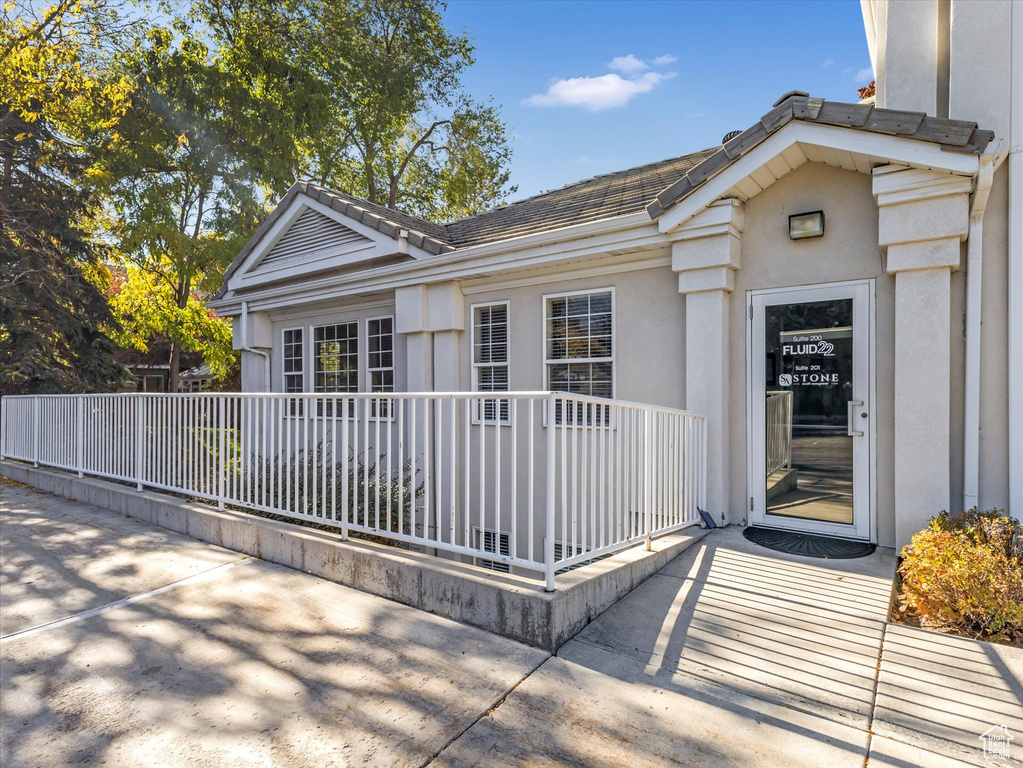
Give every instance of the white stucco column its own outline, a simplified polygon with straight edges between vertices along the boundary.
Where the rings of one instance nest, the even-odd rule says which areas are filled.
[[[452,282],[428,286],[428,326],[433,335],[433,383],[435,391],[462,391],[459,380],[459,354],[460,336],[464,328],[465,307],[460,284]]]
[[[406,371],[409,391],[415,392],[438,391],[459,391],[459,351],[460,334],[464,328],[464,300],[459,283],[448,282],[431,285],[420,285],[398,288],[395,293],[396,309],[396,332],[406,335],[407,347]]]
[[[879,245],[887,250],[886,270],[895,276],[895,349],[894,462],[896,546],[899,550],[939,512],[950,508],[951,272],[959,269],[962,241],[968,233],[970,178],[896,166],[886,166],[874,169],[873,188],[879,208]]]
[[[268,361],[273,342],[272,323],[267,312],[246,311],[245,315],[234,318],[232,326],[232,348],[240,353],[241,375],[241,391],[246,392],[265,392],[271,390],[270,374]]]
[[[668,234],[672,241],[672,269],[679,274],[679,290],[686,298],[685,380],[686,409],[707,417],[707,511],[721,524],[731,523],[730,484],[732,471],[742,471],[731,466],[729,448],[729,396],[733,383],[729,363],[731,330],[729,317],[734,287],[734,272],[740,268],[740,250],[744,219],[744,210],[741,201],[728,199],[713,204]]]
[[[427,286],[416,285],[397,288],[395,292],[396,317],[395,324],[395,332],[406,335],[406,358],[404,362],[407,378],[407,389],[411,392],[425,392],[433,390],[433,375],[432,334],[428,331],[427,318]]]

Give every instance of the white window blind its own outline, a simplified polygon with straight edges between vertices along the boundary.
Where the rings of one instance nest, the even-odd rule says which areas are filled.
[[[507,302],[473,307],[473,360],[474,390],[482,392],[492,392],[509,391],[509,308]],[[510,402],[506,399],[481,399],[477,404],[476,420],[493,423],[499,418],[502,423],[508,423]]]
[[[545,363],[548,388],[552,390],[608,398],[614,398],[613,290],[604,290],[546,297],[545,312]],[[579,403],[568,416],[571,424],[607,425],[609,409]],[[555,423],[563,423],[560,402]]]

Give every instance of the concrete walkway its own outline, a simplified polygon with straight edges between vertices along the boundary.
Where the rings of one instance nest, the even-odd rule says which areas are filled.
[[[594,766],[829,766],[910,768],[914,766],[1018,765],[1022,763],[985,759],[978,736],[992,726],[1005,724],[1023,740],[1023,651],[885,623],[895,562],[893,552],[880,550],[868,559],[831,561],[785,556],[749,544],[736,527],[711,533],[607,611],[531,675],[497,708],[442,753],[437,762],[447,767],[536,764]],[[1023,757],[1023,743],[1013,753]]]
[[[785,557],[750,545],[734,527],[707,536],[589,625],[554,656],[494,635],[319,579],[239,555],[82,504],[0,482],[0,693],[0,764],[13,767],[77,763],[195,765],[666,766],[933,766],[1021,764],[984,760],[977,736],[992,725],[1005,725],[1023,740],[1023,652],[885,624],[894,557],[889,551],[851,562]]]
[[[421,766],[493,706],[549,655],[537,649],[308,575],[229,552],[97,508],[9,485],[0,477],[0,635],[0,764],[7,768],[73,765],[142,766]],[[76,613],[80,618],[32,631],[32,627]]]

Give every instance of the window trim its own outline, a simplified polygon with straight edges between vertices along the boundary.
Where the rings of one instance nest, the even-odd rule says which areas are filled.
[[[293,374],[288,374],[285,370],[285,348],[287,343],[285,339],[287,333],[297,331],[302,332],[302,340],[300,344],[302,364],[302,389],[300,390],[303,394],[308,391],[308,379],[307,375],[308,367],[308,359],[306,339],[308,329],[304,326],[281,327],[281,353],[279,366],[281,378],[281,394],[296,394],[287,392],[286,385],[286,377]]]
[[[541,332],[543,376],[544,391],[553,392],[550,382],[550,365],[562,363],[571,360],[590,363],[597,362],[611,362],[611,400],[615,399],[618,393],[617,378],[617,306],[615,285],[571,291],[564,291],[542,295],[543,313]],[[549,304],[552,299],[564,298],[597,293],[610,293],[611,301],[611,330],[610,334],[612,351],[610,358],[576,358],[552,359],[548,357],[548,339],[547,335],[549,315]],[[547,427],[552,420],[545,409],[543,426]],[[604,426],[593,425],[587,428],[603,429],[614,425],[609,424]],[[569,429],[582,425],[568,424]],[[554,426],[563,426],[559,421]]]
[[[365,318],[365,340],[366,364],[365,368],[366,378],[366,392],[373,393],[372,373],[390,370],[392,374],[392,393],[397,391],[396,370],[397,355],[396,344],[396,338],[397,334],[395,330],[396,316],[391,314]],[[369,345],[370,333],[370,323],[382,320],[391,320],[391,332],[392,346],[391,350],[392,358],[390,367],[376,368],[371,366],[369,357],[372,352]]]
[[[506,307],[507,345],[507,358],[504,364],[508,372],[508,380],[509,392],[511,385],[511,323],[510,300],[502,300],[474,303],[470,305],[469,359],[471,372],[471,391],[480,393],[478,373],[480,368],[495,366],[491,363],[475,363],[475,346],[476,310],[483,307],[502,306]],[[498,418],[494,420],[488,420],[481,418],[482,404],[484,398],[480,398],[478,407],[472,409],[471,420],[472,425],[505,426],[510,426],[511,418],[512,401],[508,398],[508,418],[500,419],[500,409],[498,413]],[[503,398],[493,398],[499,400]]]
[[[280,395],[285,396],[299,394],[304,394],[308,392],[308,379],[309,358],[306,341],[308,334],[307,326],[291,326],[281,328],[281,351],[279,367],[281,378],[281,386]],[[301,379],[303,388],[297,392],[287,392],[287,378],[290,374],[285,371],[285,351],[287,343],[286,338],[287,334],[298,330],[301,334],[300,350],[302,365]],[[290,402],[286,400],[287,407],[284,408],[284,418],[302,418],[305,412],[303,401],[298,398]]]
[[[336,395],[356,394],[363,391],[363,364],[362,323],[359,318],[347,320],[339,320],[309,326],[308,356],[310,363],[309,368],[311,376],[309,385],[306,391],[312,394],[329,396]],[[355,356],[357,369],[356,374],[356,387],[355,392],[317,391],[315,379],[316,374],[315,363],[316,365],[315,333],[317,329],[356,324],[356,331],[355,336],[357,348]]]
[[[373,372],[391,370],[392,388],[389,393],[381,391],[381,394],[393,394],[397,392],[397,343],[396,316],[392,314],[383,315],[364,318],[365,332],[365,393],[374,394],[372,378]],[[370,334],[369,330],[371,321],[391,320],[391,368],[374,368],[370,366],[370,356],[371,352],[369,342]],[[379,417],[375,412],[375,407],[370,419],[393,422],[395,418],[394,413],[385,413]],[[360,352],[360,363],[362,358]]]

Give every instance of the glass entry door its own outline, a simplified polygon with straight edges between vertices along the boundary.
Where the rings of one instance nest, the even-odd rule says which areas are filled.
[[[870,538],[871,410],[871,289],[869,282],[756,293],[751,295],[751,323],[749,407],[750,417],[750,520],[751,524],[862,539]]]

